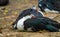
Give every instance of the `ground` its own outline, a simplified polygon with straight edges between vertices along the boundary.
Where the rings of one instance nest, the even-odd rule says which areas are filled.
[[[3,28],[0,28],[0,32],[3,32],[1,33],[0,33],[0,37],[60,37],[60,32],[49,32],[43,31],[42,34],[40,30],[40,32],[20,32],[16,30],[13,30],[11,27],[12,24],[16,19],[19,14],[20,12],[21,14],[21,10],[22,11],[33,6],[34,5],[36,5],[37,8],[38,2],[37,0],[10,0],[10,1],[9,5],[0,7],[0,26]],[[60,22],[60,18],[59,20],[60,16],[60,14],[46,13],[44,13],[46,18],[47,17],[48,17],[59,22]]]

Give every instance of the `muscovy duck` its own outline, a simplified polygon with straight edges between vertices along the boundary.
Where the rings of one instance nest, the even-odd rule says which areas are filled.
[[[16,20],[13,24],[14,26],[15,22],[16,24],[18,20],[25,16],[32,14],[37,17],[39,17],[39,18],[44,16],[43,12],[39,11],[37,11],[35,6],[33,6],[33,7],[22,11],[19,15]]]
[[[31,17],[35,15],[31,14],[29,15],[28,15],[18,20],[16,24],[13,25],[13,28],[15,28],[21,31],[33,31],[34,32],[45,29],[46,30],[50,31],[51,32],[59,32],[59,29],[58,28],[54,26],[54,23],[57,27],[57,24],[55,24],[54,20],[52,24],[52,21],[50,21],[46,19],[44,18],[46,17],[38,18],[33,18]],[[49,22],[50,22],[50,23],[49,24]]]
[[[38,7],[42,10],[40,11],[47,12],[51,12],[58,13],[59,11],[55,6],[57,5],[53,5],[55,4],[53,3],[57,1],[53,0],[38,0],[39,2],[38,3]]]

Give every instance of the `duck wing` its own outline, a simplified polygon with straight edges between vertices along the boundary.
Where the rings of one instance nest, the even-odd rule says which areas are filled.
[[[46,17],[43,17],[43,19],[46,23],[51,25],[59,29],[60,29],[60,23],[59,23],[56,21]]]
[[[44,20],[35,18],[36,19],[29,19],[24,22],[24,26],[26,29],[31,27],[33,31],[37,31],[45,29],[46,30],[53,32],[58,32],[59,30],[59,29],[51,25],[46,23]]]

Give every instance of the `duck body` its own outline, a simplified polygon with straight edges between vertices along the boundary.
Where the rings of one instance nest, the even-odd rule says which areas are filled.
[[[24,24],[26,28],[28,27],[29,29],[29,27],[32,28],[33,31],[45,30],[44,29],[49,31],[52,32],[58,32],[59,30],[59,29],[45,21],[46,20],[39,18],[41,19],[37,18],[33,18],[35,19],[29,19],[24,22]],[[27,26],[27,27],[26,27],[26,26]]]
[[[60,29],[60,23],[59,23],[56,21],[46,17],[43,17],[43,19],[45,22],[46,23],[52,25],[57,28]]]
[[[15,28],[16,28],[21,31],[33,31],[34,32],[45,29],[46,30],[50,31],[51,32],[58,32],[59,30],[59,29],[49,23],[43,18],[30,18],[33,16],[26,16],[22,18],[17,22],[18,23],[12,26]]]
[[[11,26],[15,29],[22,30],[23,32],[24,28],[24,21],[31,18],[31,17],[35,15],[30,14],[32,15],[28,15],[22,18],[17,21],[16,22],[16,23],[11,24],[14,26]]]
[[[23,10],[19,15],[16,20],[12,25],[13,25],[19,21],[17,20],[19,20],[24,17],[28,15],[33,14],[34,16],[39,18],[44,16],[45,15],[41,12],[39,12],[36,10],[29,8],[30,9]]]
[[[17,28],[20,30],[24,30],[24,21],[31,18],[33,15],[28,16],[30,15],[28,15],[20,19],[17,23]]]
[[[55,5],[56,0],[41,0],[43,1],[39,1],[38,6],[42,11],[47,12],[53,12],[58,13],[60,10],[59,10],[57,6],[56,8],[56,3]]]
[[[46,30],[50,31],[51,32],[58,32],[60,27],[58,23],[59,22],[57,22],[46,17],[42,17],[44,16],[36,10],[32,9],[28,9],[26,10],[25,10],[20,14],[19,15],[14,23],[12,24],[14,29],[17,29],[21,31],[34,31],[34,32],[45,29]],[[32,16],[35,16],[37,18],[32,18]]]

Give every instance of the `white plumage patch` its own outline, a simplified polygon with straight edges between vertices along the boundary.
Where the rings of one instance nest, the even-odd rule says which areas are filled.
[[[24,21],[32,17],[34,15],[30,14],[32,15],[28,15],[20,19],[17,23],[17,29],[20,30],[24,30]]]
[[[37,11],[39,12],[44,16],[43,12],[41,11]]]
[[[45,8],[44,10],[45,12],[49,12],[58,13],[58,11],[47,9],[49,8]]]
[[[40,7],[43,5],[39,4]]]

